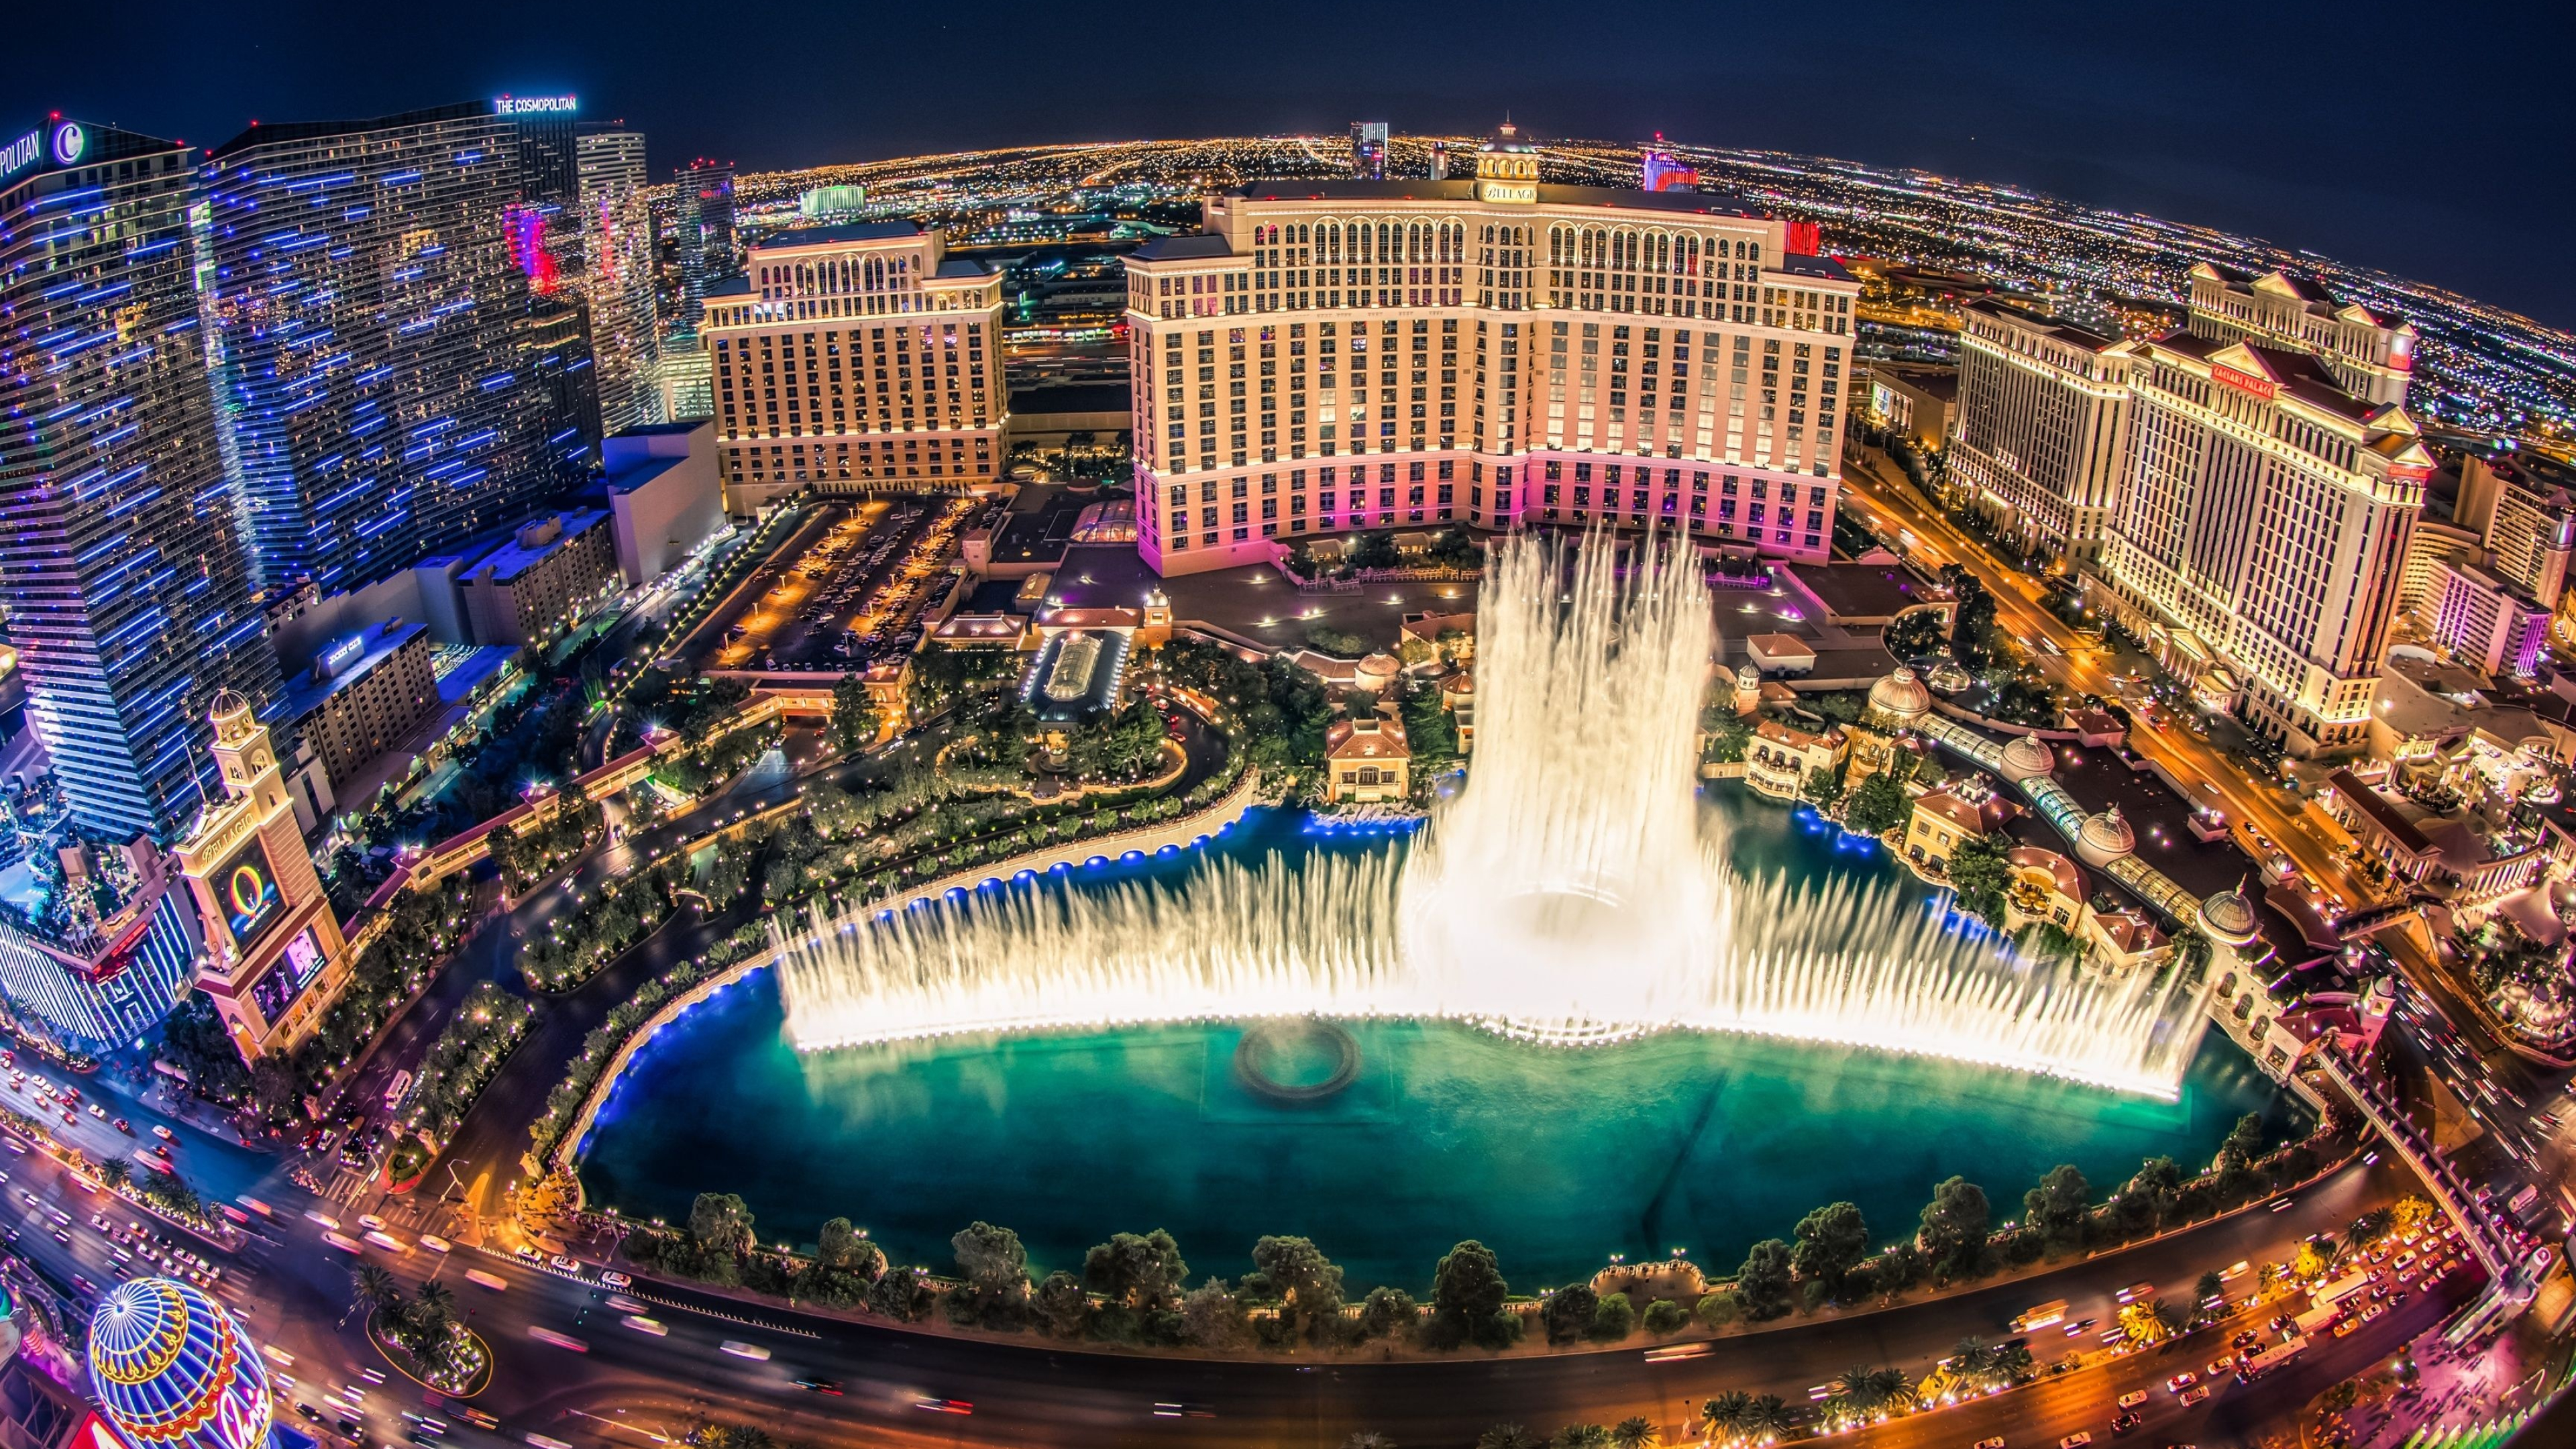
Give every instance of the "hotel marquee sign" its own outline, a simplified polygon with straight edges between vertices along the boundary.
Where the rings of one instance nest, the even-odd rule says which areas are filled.
[[[2279,392],[2279,383],[2220,364],[2212,364],[2212,376],[2214,380],[2228,387],[2267,402],[2276,400]]]
[[[86,128],[74,121],[57,121],[32,129],[0,146],[0,182],[7,182],[48,160],[57,166],[68,167],[78,164],[86,154],[89,138]]]
[[[577,113],[577,97],[572,95],[522,98],[506,96],[495,99],[494,114],[503,116],[558,114]]]

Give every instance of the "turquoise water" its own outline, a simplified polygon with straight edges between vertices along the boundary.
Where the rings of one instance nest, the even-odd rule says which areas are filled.
[[[1787,1236],[1806,1209],[1842,1197],[1858,1203],[1882,1241],[1902,1237],[1936,1181],[1957,1172],[1985,1185],[2001,1220],[2046,1169],[2071,1160],[2105,1188],[2157,1153],[2199,1166],[2242,1112],[2283,1113],[2276,1091],[2229,1042],[2212,1035],[2176,1103],[2121,1096],[2014,1073],[1803,1044],[1679,1034],[1581,1050],[1523,1044],[1447,1023],[1355,1023],[1360,1065],[1350,1086],[1312,1103],[1256,1092],[1237,1073],[1238,1026],[1218,1025],[902,1045],[799,1056],[787,1045],[774,977],[765,971],[722,993],[640,1052],[589,1140],[582,1170],[594,1203],[677,1219],[700,1190],[741,1192],[767,1238],[811,1241],[823,1218],[848,1215],[900,1260],[947,1268],[949,1234],[978,1217],[1017,1229],[1040,1267],[1077,1266],[1083,1249],[1117,1231],[1171,1230],[1196,1272],[1238,1276],[1261,1233],[1309,1235],[1362,1286],[1382,1282],[1421,1290],[1438,1255],[1461,1237],[1483,1238],[1521,1287],[1586,1275],[1613,1254],[1658,1259],[1675,1247],[1726,1271],[1758,1237]],[[1739,861],[1756,868],[1881,876],[1898,868],[1800,814],[1735,796],[1723,800]],[[1228,835],[1228,851],[1386,849],[1388,841],[1310,837],[1294,817],[1266,816]],[[1290,1086],[1331,1073],[1337,1053],[1313,1042],[1253,1052]]]

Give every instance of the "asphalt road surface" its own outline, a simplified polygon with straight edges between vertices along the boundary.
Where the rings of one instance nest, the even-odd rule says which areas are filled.
[[[257,1184],[272,1208],[237,1254],[192,1245],[224,1270],[217,1289],[288,1362],[274,1364],[290,1399],[321,1407],[325,1395],[354,1386],[362,1393],[364,1441],[390,1447],[404,1436],[403,1410],[444,1417],[457,1444],[520,1441],[531,1431],[580,1446],[666,1442],[703,1418],[760,1425],[779,1437],[814,1444],[1338,1444],[1355,1430],[1376,1430],[1408,1445],[1464,1444],[1489,1423],[1516,1420],[1546,1433],[1567,1422],[1652,1418],[1669,1439],[1689,1435],[1694,1405],[1729,1388],[1805,1401],[1808,1390],[1851,1363],[1888,1364],[1918,1375],[1963,1336],[2005,1337],[2007,1319],[2032,1303],[2064,1296],[2077,1316],[2111,1319],[2115,1288],[2141,1279],[2180,1299],[2200,1273],[2241,1258],[2280,1257],[2304,1234],[2335,1229],[2406,1183],[2387,1167],[2354,1167],[2302,1193],[2288,1211],[2252,1210],[2217,1225],[2045,1275],[1919,1304],[1723,1340],[1705,1357],[1651,1365],[1638,1346],[1571,1355],[1378,1363],[1352,1360],[1219,1362],[1072,1352],[1038,1340],[970,1341],[818,1316],[651,1282],[630,1290],[662,1332],[630,1326],[590,1267],[575,1276],[468,1247],[438,1255],[398,1228],[405,1251],[364,1250],[412,1286],[431,1277],[450,1284],[499,1365],[492,1385],[473,1401],[502,1424],[499,1441],[432,1404],[366,1344],[350,1305],[351,1256],[325,1246],[307,1210],[346,1214],[277,1180]],[[1869,1442],[1959,1444],[1999,1431],[2018,1448],[2026,1435],[2105,1429],[2115,1396],[2216,1356],[2224,1333],[2205,1330],[2171,1351],[2150,1352],[1871,1431]],[[2208,1445],[2230,1442],[2234,1428],[2287,1408],[2421,1331],[2474,1286],[2465,1272],[2345,1340],[2327,1340],[2258,1392],[2223,1386],[2207,1407],[2186,1411],[2156,1388],[2145,1442],[2172,1428]],[[19,1232],[15,1249],[67,1296],[113,1281],[115,1247],[87,1221],[105,1203],[35,1153],[0,1159],[9,1176],[0,1229]],[[532,1327],[578,1339],[580,1353],[533,1338]],[[57,1206],[72,1219],[61,1243],[43,1206]],[[837,1396],[797,1387],[800,1377],[837,1380]],[[468,1267],[501,1279],[498,1293],[464,1280]],[[726,1351],[728,1341],[767,1352],[758,1360]],[[1157,1417],[1157,1404],[1188,1405],[1185,1417]],[[183,1155],[209,1143],[183,1128]],[[972,1403],[972,1414],[923,1406]]]

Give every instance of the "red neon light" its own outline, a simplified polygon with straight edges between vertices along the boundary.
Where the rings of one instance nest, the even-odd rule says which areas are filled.
[[[1791,255],[1814,256],[1820,254],[1821,236],[1819,224],[1811,221],[1793,221],[1786,223],[1786,250]]]
[[[2268,402],[2277,399],[2280,384],[2221,364],[2212,364],[2213,379],[2226,386]]]

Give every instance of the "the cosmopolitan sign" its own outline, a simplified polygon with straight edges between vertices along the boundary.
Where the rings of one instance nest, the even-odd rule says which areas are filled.
[[[577,97],[572,95],[521,98],[505,96],[494,101],[495,114],[503,116],[555,114],[569,114],[577,112]]]
[[[42,129],[30,131],[10,142],[0,150],[0,180],[6,180],[40,161],[45,155]]]
[[[0,182],[5,182],[49,159],[56,165],[66,167],[78,164],[86,153],[89,138],[84,126],[72,121],[56,121],[45,127],[35,128],[0,147]]]

